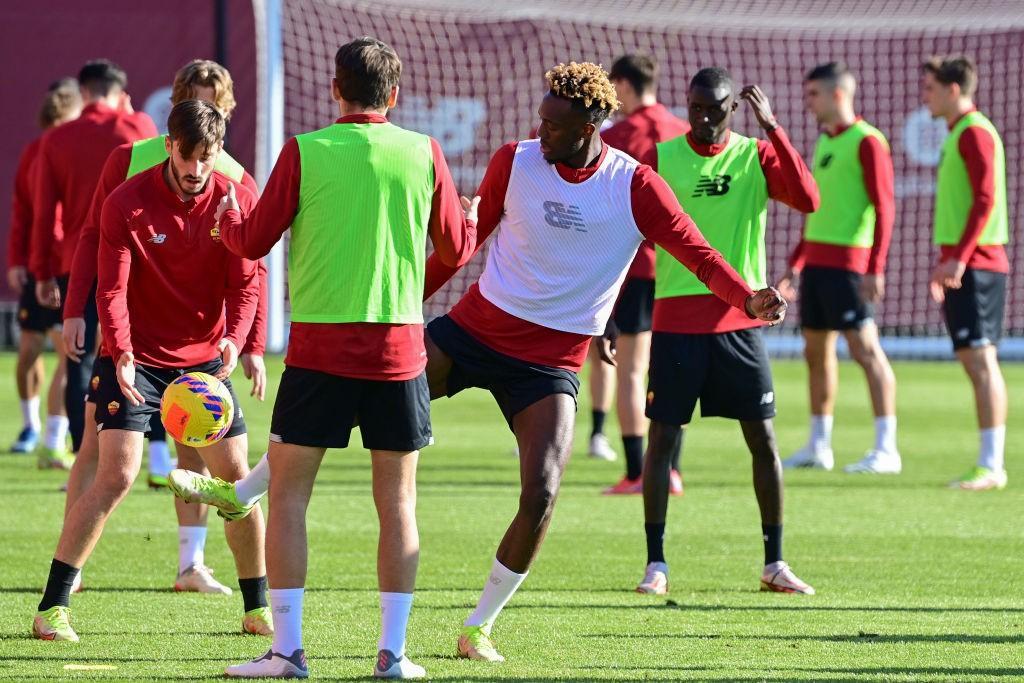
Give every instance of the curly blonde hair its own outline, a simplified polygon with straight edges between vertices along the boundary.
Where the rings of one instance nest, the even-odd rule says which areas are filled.
[[[579,103],[588,113],[592,121],[601,121],[619,108],[616,92],[607,72],[600,65],[588,62],[577,62],[573,61],[568,64],[561,63],[549,70],[545,75],[549,83],[551,94]]]
[[[214,106],[220,110],[226,120],[230,119],[236,104],[233,94],[233,81],[227,69],[218,63],[211,60],[196,59],[188,63],[176,73],[172,88],[171,101],[174,105],[186,100],[195,98],[195,87],[211,87],[214,91]]]

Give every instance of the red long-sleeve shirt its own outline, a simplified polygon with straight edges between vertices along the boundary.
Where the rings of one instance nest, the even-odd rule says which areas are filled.
[[[940,261],[954,259],[964,263],[970,268],[1005,273],[1009,273],[1009,262],[1004,245],[977,245],[978,241],[995,206],[995,141],[988,131],[978,126],[969,126],[962,132],[958,142],[958,149],[965,163],[974,198],[963,234],[958,244],[941,246]]]
[[[884,272],[895,218],[894,175],[891,151],[876,137],[868,135],[862,139],[858,148],[858,156],[863,172],[864,184],[869,200],[875,207],[875,221],[872,247],[863,247],[836,245],[802,239],[794,250],[789,261],[790,267],[799,272],[805,265],[840,269],[860,273],[880,274]],[[840,127],[832,136],[839,135],[849,127]]]
[[[97,305],[106,353],[116,360],[125,352],[133,352],[137,363],[159,367],[191,367],[217,358],[220,339],[228,339],[240,350],[251,327],[257,305],[258,287],[256,263],[230,254],[215,230],[215,211],[231,180],[214,171],[201,194],[183,202],[165,181],[166,162],[128,179],[108,196],[101,213],[98,264]],[[244,187],[236,190],[241,211],[248,214],[257,199]]]
[[[72,263],[63,314],[64,319],[83,317],[87,301],[97,274],[97,257],[100,239],[100,218],[103,205],[107,197],[126,180],[131,161],[134,141],[117,146],[107,157],[93,196],[87,218],[80,232]],[[266,341],[267,297],[266,267],[261,261],[258,266],[260,282],[260,302],[255,320],[241,353],[263,354]],[[259,191],[256,182],[248,172],[244,172],[241,185],[258,197]]]
[[[346,323],[304,323],[292,322],[285,364],[358,379],[401,381],[417,377],[425,369],[426,357],[422,324]],[[226,212],[221,221],[221,232],[225,245],[235,253],[248,258],[259,258],[267,254],[290,226],[298,210],[300,181],[300,154],[297,142],[292,138],[283,148],[258,204],[250,216],[244,220],[234,211]],[[462,265],[472,257],[475,244],[475,223],[466,220],[446,161],[439,145],[431,138],[434,173],[434,187],[428,231],[437,257],[454,265]],[[386,123],[388,119],[378,114],[359,114],[339,118],[335,123]]]
[[[766,179],[769,198],[783,203],[803,213],[809,213],[817,210],[820,200],[817,186],[812,174],[782,128],[778,127],[768,133],[769,141],[757,140],[760,165]],[[714,295],[696,295],[656,299],[653,316],[652,329],[657,332],[700,334],[720,333],[756,327],[766,324],[730,306]],[[693,150],[703,156],[713,156],[722,152],[728,142],[728,136],[722,144],[703,145],[696,142],[688,133],[687,140]]]
[[[29,263],[29,253],[33,217],[32,204],[32,181],[41,141],[40,136],[28,144],[20,156],[16,167],[10,227],[8,237],[8,267],[27,267]],[[58,204],[55,213],[53,231],[54,237],[51,268],[59,268],[63,235],[61,220],[61,208]]]
[[[612,147],[625,152],[637,160],[647,159],[653,154],[657,143],[686,134],[691,129],[688,122],[675,116],[663,104],[657,103],[652,105],[640,107],[614,125],[602,132],[602,139]],[[627,278],[633,278],[651,280],[655,279],[655,251],[653,243],[645,239],[627,273]]]
[[[38,281],[70,272],[79,235],[88,214],[96,186],[109,152],[123,143],[155,136],[158,132],[149,116],[142,112],[127,114],[97,102],[86,106],[79,118],[50,130],[43,135],[33,189],[33,221],[29,268]],[[55,239],[54,217],[57,204],[62,204],[63,236],[61,266],[58,272],[51,268],[50,257]]]
[[[709,246],[664,180],[649,166],[642,164],[636,168],[631,183],[631,207],[635,223],[644,236],[665,249],[689,268],[713,291],[727,301],[729,305],[743,310],[751,290],[715,249]],[[495,351],[523,361],[579,372],[586,357],[591,337],[553,329],[524,320],[505,312],[486,299],[475,283],[449,313],[450,317],[469,334]],[[517,144],[513,142],[502,146],[492,158],[477,194],[481,197],[477,249],[498,226],[502,216]],[[447,282],[458,269],[432,256],[427,262],[426,299]],[[606,146],[595,164],[578,170],[557,162],[555,167],[560,177],[569,183],[580,183],[591,177],[599,168],[607,153]]]

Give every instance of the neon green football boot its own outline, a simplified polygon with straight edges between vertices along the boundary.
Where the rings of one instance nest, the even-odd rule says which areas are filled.
[[[61,447],[56,449],[42,446],[37,449],[37,467],[41,470],[49,469],[70,470],[74,462],[74,456]]]
[[[457,653],[459,657],[480,661],[495,662],[504,662],[505,658],[497,651],[493,642],[490,637],[490,626],[464,626],[461,631],[458,642]]]
[[[32,634],[35,638],[43,640],[79,642],[79,637],[70,625],[70,611],[69,607],[58,605],[37,613],[34,618],[32,628]]]
[[[272,636],[274,632],[272,614],[269,607],[258,607],[245,613],[243,617],[242,626],[242,632],[248,634],[268,636]]]
[[[248,515],[255,505],[244,506],[239,500],[235,491],[234,485],[219,478],[208,477],[188,470],[180,469],[173,469],[168,476],[168,485],[175,495],[190,503],[202,503],[216,507],[220,516],[229,521],[241,519]]]
[[[1006,488],[1008,480],[1006,470],[997,471],[983,466],[974,466],[961,478],[950,483],[951,488],[970,491],[999,490]]]

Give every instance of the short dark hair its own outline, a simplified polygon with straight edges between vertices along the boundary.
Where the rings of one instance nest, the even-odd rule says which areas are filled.
[[[834,61],[823,64],[817,65],[808,72],[805,78],[806,81],[825,81],[835,83],[842,77],[846,75],[852,75],[846,64],[841,61]]]
[[[73,78],[67,77],[52,83],[48,89],[38,116],[39,127],[45,130],[59,121],[67,118],[70,113],[81,107],[82,102],[77,81]]]
[[[397,54],[388,44],[371,37],[365,36],[339,47],[335,57],[335,76],[341,96],[346,101],[359,103],[369,108],[380,109],[387,106],[391,89],[398,85],[402,69],[402,64]]]
[[[690,81],[689,88],[700,87],[712,90],[727,86],[730,90],[734,90],[734,82],[731,75],[726,69],[719,67],[706,67],[699,70]]]
[[[946,85],[956,84],[960,87],[962,95],[972,97],[976,90],[978,82],[977,69],[975,62],[969,57],[964,55],[953,55],[951,56],[933,56],[922,64],[922,70],[927,73],[931,73],[936,80]]]
[[[78,80],[80,87],[97,97],[107,97],[115,88],[123,90],[127,87],[127,76],[123,69],[109,60],[100,59],[88,62],[81,69],[78,75]]]
[[[613,81],[621,79],[627,81],[639,96],[654,91],[658,75],[658,65],[654,58],[644,54],[628,54],[618,58],[613,64],[609,73],[609,77]]]
[[[173,106],[167,121],[168,136],[171,141],[178,144],[181,154],[189,159],[196,148],[202,144],[204,151],[222,142],[226,129],[225,119],[214,105],[200,100],[185,100]]]

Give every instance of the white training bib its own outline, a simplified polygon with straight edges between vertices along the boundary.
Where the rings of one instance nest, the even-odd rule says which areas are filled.
[[[499,308],[516,317],[551,329],[594,336],[603,333],[628,268],[644,238],[634,221],[631,203],[631,182],[639,162],[610,146],[596,173],[581,183],[569,183],[560,177],[554,165],[543,160],[538,139],[518,142],[504,204],[504,212],[495,233],[479,283],[480,294]]]

